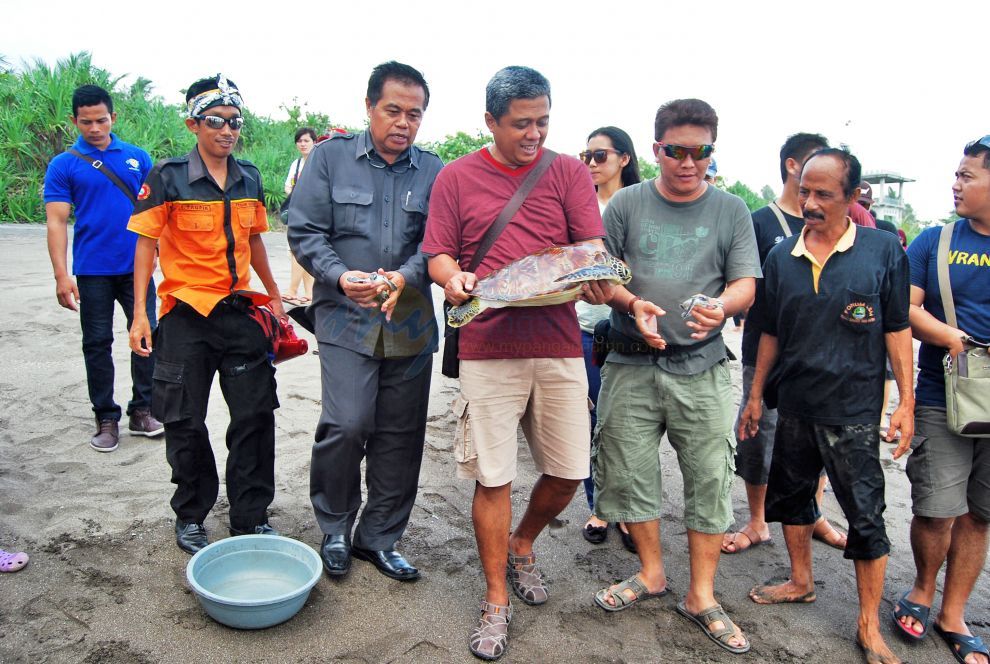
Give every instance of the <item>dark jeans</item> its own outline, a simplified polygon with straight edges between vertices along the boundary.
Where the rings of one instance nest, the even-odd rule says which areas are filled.
[[[822,467],[826,469],[836,498],[849,524],[848,542],[844,554],[844,558],[856,560],[873,560],[888,554],[890,547],[883,518],[885,481],[879,455],[879,424],[832,425],[818,424],[779,413],[765,502],[766,520],[787,525],[810,525],[815,523],[821,514],[815,496]]]
[[[134,297],[133,274],[106,276],[77,275],[76,279],[80,298],[80,320],[89,395],[97,419],[120,421],[121,409],[114,401],[114,368],[112,356],[114,303],[118,302],[123,310],[128,331],[132,325]],[[155,356],[143,357],[131,352],[132,397],[126,411],[129,415],[136,409],[150,408],[152,396],[152,379]],[[147,314],[153,330],[156,326],[155,308],[156,300],[155,283],[150,279],[147,292]]]
[[[172,469],[172,482],[177,486],[170,504],[178,518],[184,522],[202,523],[216,501],[219,489],[218,473],[205,418],[214,375],[219,372],[219,383],[231,418],[225,437],[228,450],[225,476],[231,528],[248,530],[267,521],[267,509],[274,497],[275,410],[278,406],[273,366],[270,361],[271,344],[256,321],[247,314],[244,298],[233,297],[217,304],[208,317],[203,317],[191,307],[181,302],[161,319],[154,342],[157,357],[154,375],[153,413],[165,426],[166,458]]]
[[[592,348],[594,336],[582,330],[581,335],[584,360],[588,383],[588,395],[595,407],[590,411],[591,421],[591,433],[593,437],[597,421],[597,403],[601,385],[601,368],[592,363]],[[594,479],[590,476],[584,480],[584,487],[589,508],[594,512]]]
[[[319,343],[322,385],[322,410],[315,434],[311,465],[310,496],[318,524],[324,534],[353,536],[355,546],[373,550],[391,550],[405,531],[416,496],[425,439],[433,357],[376,358],[328,343]],[[362,502],[361,481],[362,459],[365,463],[366,503],[355,529],[354,525]]]

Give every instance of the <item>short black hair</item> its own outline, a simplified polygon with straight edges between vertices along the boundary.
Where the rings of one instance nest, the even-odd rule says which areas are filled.
[[[829,147],[828,140],[820,134],[804,133],[797,133],[788,137],[780,150],[780,171],[783,184],[787,182],[786,160],[791,159],[801,162],[814,152]]]
[[[424,93],[424,110],[428,107],[430,96],[429,88],[423,74],[413,67],[393,60],[377,65],[373,70],[369,78],[366,96],[371,106],[376,106],[382,95],[384,85],[387,80],[394,80],[402,84],[410,86],[415,85],[421,87]]]
[[[186,93],[185,99],[187,103],[196,96],[210,90],[217,89],[219,74],[208,77],[204,77],[194,82],[188,89]],[[239,90],[238,86],[231,79],[227,78],[227,83],[232,87]]]
[[[495,73],[486,86],[486,112],[490,113],[496,122],[509,111],[512,101],[518,99],[536,99],[546,95],[549,104],[551,100],[550,84],[547,78],[534,69],[523,66],[507,66]]]
[[[981,143],[982,139],[978,139],[970,143],[965,146],[963,154],[967,157],[973,157],[982,154],[983,158],[983,168],[990,170],[990,147],[987,146]]]
[[[72,113],[73,117],[77,116],[79,107],[88,106],[96,106],[102,103],[106,105],[108,112],[113,113],[113,102],[108,92],[104,89],[96,85],[88,84],[79,87],[73,92],[72,99]]]
[[[843,194],[847,199],[852,197],[862,180],[861,173],[861,165],[859,161],[856,157],[846,150],[838,148],[825,148],[816,151],[810,155],[805,162],[805,166],[809,163],[812,158],[830,156],[838,159],[845,165],[845,179],[843,183]]]
[[[700,126],[710,130],[713,143],[717,137],[718,117],[712,106],[700,99],[678,99],[666,103],[659,107],[655,120],[655,141],[661,141],[664,134],[668,128],[690,125]]]
[[[298,142],[303,136],[309,135],[315,143],[317,139],[317,135],[314,129],[308,127],[304,127],[299,129],[295,132],[294,138],[294,142]]]
[[[630,157],[629,161],[620,173],[622,188],[641,182],[637,156],[631,139],[625,130],[610,125],[596,129],[590,133],[587,139],[589,141],[594,137],[599,135],[607,137],[616,151]]]

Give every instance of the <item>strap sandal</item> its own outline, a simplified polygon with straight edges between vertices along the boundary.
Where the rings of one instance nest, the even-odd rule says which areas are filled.
[[[542,605],[548,600],[549,592],[540,572],[536,567],[536,557],[534,553],[518,556],[510,553],[508,557],[507,574],[507,579],[514,593],[527,605]]]
[[[931,608],[918,603],[913,602],[907,599],[910,589],[902,595],[893,608],[892,617],[895,624],[905,636],[916,641],[924,639],[927,634],[929,617]],[[914,631],[900,620],[905,617],[911,617],[923,627],[920,633]]]
[[[965,664],[965,658],[969,655],[975,653],[980,653],[990,658],[990,651],[980,637],[951,632],[942,629],[937,622],[934,625],[935,631],[942,637],[952,652],[956,660],[961,663]]]
[[[720,604],[716,604],[695,614],[690,613],[683,601],[677,604],[677,612],[686,617],[699,626],[708,638],[727,651],[736,654],[741,654],[749,651],[751,647],[749,640],[743,635],[745,642],[744,646],[733,646],[728,642],[735,634],[735,625],[729,618]],[[723,628],[714,631],[710,630],[710,625],[715,622],[723,622]]]
[[[470,633],[469,648],[470,652],[477,657],[484,660],[494,660],[500,658],[504,653],[507,647],[508,635],[507,631],[512,612],[511,605],[498,605],[482,600],[480,604],[481,614],[478,624]]]
[[[610,612],[621,611],[643,601],[666,596],[670,591],[669,585],[659,592],[650,592],[637,575],[635,575],[614,586],[602,589],[595,594],[594,601],[603,609]],[[609,604],[607,600],[610,595],[615,605]],[[634,594],[631,598],[626,594],[627,589]]]

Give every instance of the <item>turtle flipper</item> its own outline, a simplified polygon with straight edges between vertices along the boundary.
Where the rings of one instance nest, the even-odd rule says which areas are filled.
[[[447,313],[447,322],[450,327],[454,328],[458,328],[466,324],[475,318],[483,309],[480,298],[476,297],[472,297],[462,305],[451,307]]]
[[[598,280],[604,280],[621,281],[621,277],[617,273],[613,266],[602,264],[597,264],[578,269],[555,279],[554,282],[569,283],[577,283]]]

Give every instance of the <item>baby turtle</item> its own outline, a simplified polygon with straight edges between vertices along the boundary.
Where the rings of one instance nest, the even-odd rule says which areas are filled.
[[[586,242],[562,246],[552,246],[516,260],[488,274],[477,282],[469,300],[459,306],[451,307],[447,314],[447,322],[452,327],[462,327],[487,308],[554,305],[577,299],[584,281],[607,280],[626,285],[633,277],[626,263],[597,246]]]

